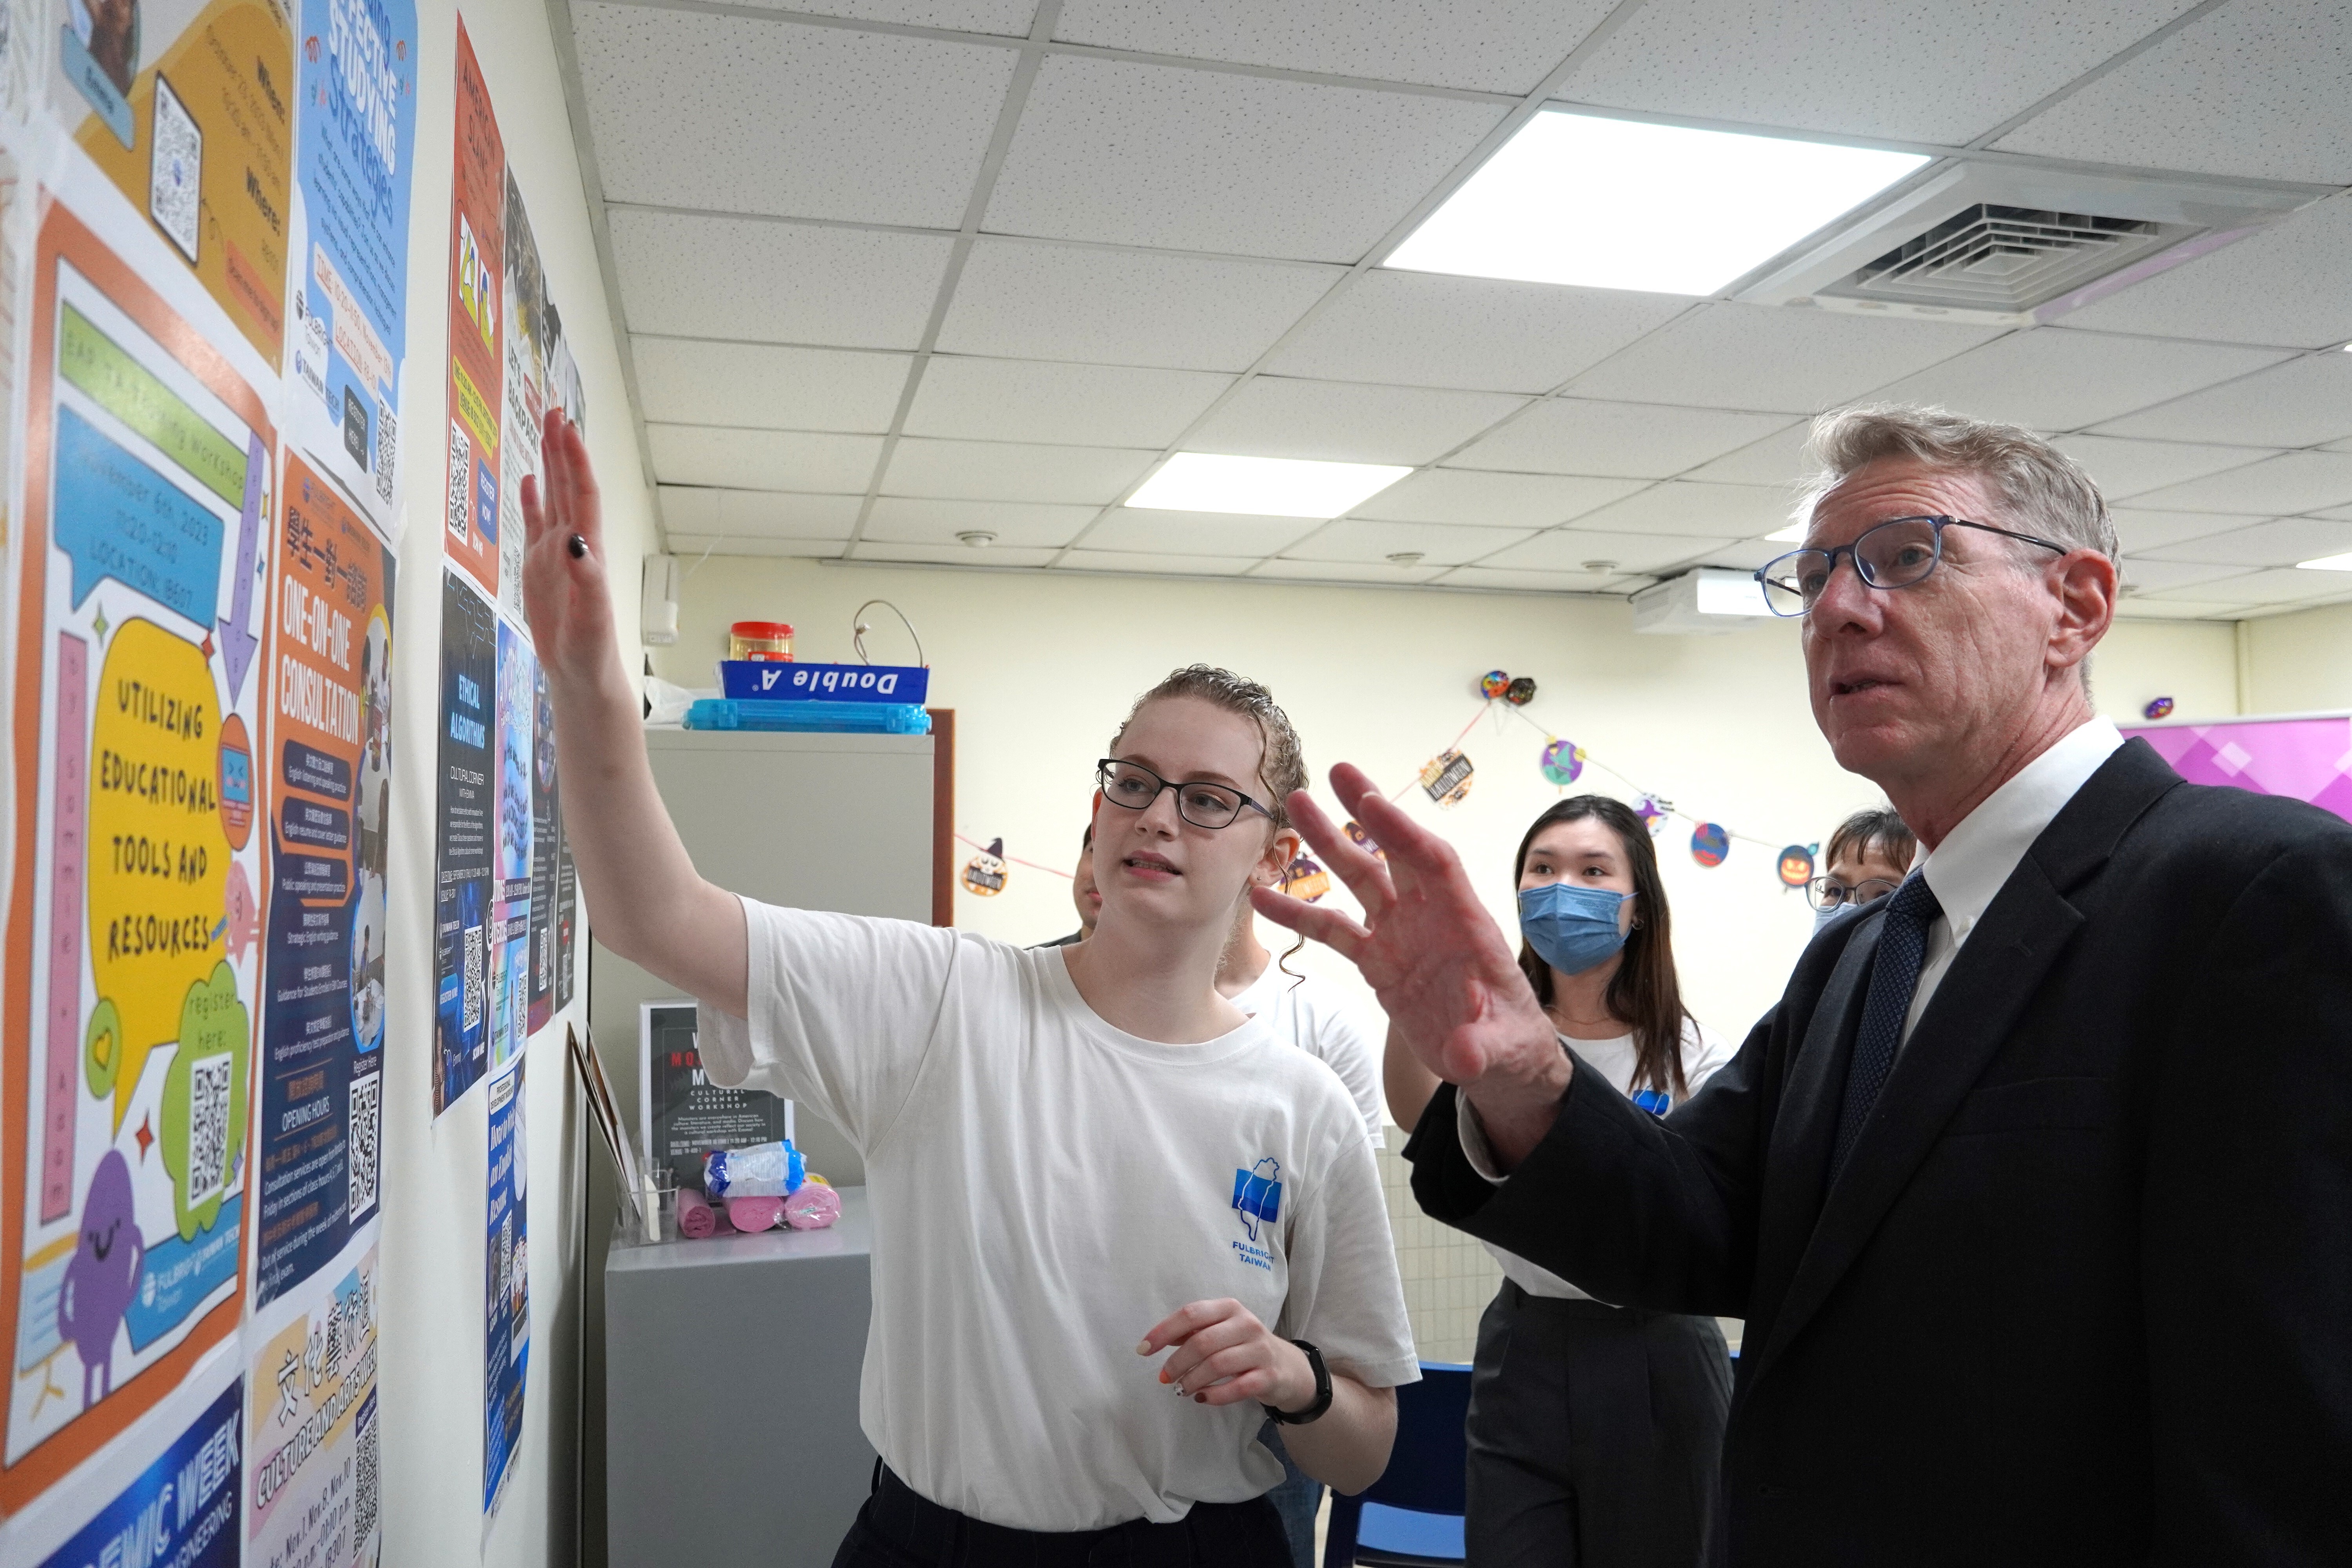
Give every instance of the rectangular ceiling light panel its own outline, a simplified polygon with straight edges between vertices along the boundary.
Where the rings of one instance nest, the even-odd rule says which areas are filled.
[[[1412,471],[1411,467],[1183,452],[1175,454],[1126,501],[1129,508],[1319,519],[1336,518]]]
[[[2345,572],[2352,572],[2352,553],[2344,553],[2305,561],[2296,563],[2298,569]]]
[[[1393,252],[1384,265],[1404,269],[1598,288],[1696,295],[1713,294],[1929,162],[1926,155],[1552,111],[1539,112]]]

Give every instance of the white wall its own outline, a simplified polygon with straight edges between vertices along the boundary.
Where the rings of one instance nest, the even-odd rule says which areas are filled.
[[[2340,605],[2247,622],[2249,710],[2262,714],[2352,710],[2352,605]],[[2197,717],[2200,711],[2183,710],[2183,717]]]
[[[1659,838],[1687,999],[1702,1021],[1736,1037],[1772,1002],[1811,929],[1811,910],[1773,875],[1780,844],[1821,841],[1847,812],[1880,800],[1873,785],[1837,768],[1809,716],[1794,626],[1780,622],[1715,638],[1633,635],[1625,606],[1612,601],[1358,588],[829,565],[797,559],[711,556],[687,581],[678,645],[654,652],[657,671],[686,685],[709,686],[730,620],[781,617],[795,624],[802,659],[848,659],[852,611],[866,597],[887,596],[914,618],[934,668],[931,704],[958,710],[957,826],[975,839],[1004,838],[1007,855],[1068,867],[1086,821],[1095,761],[1135,696],[1181,662],[1224,664],[1268,683],[1300,731],[1318,785],[1332,762],[1352,760],[1397,788],[1475,718],[1463,746],[1479,771],[1467,801],[1440,812],[1415,788],[1405,799],[1457,844],[1497,920],[1512,919],[1510,858],[1528,820],[1561,794],[1537,772],[1544,737],[1513,717],[1480,716],[1474,681],[1489,668],[1535,677],[1540,689],[1526,714],[1646,788],[1770,846],[1738,842],[1724,866],[1702,869],[1689,856],[1690,824],[1677,819]],[[2124,717],[2158,693],[2174,695],[2184,712],[2234,701],[2230,627],[2137,621],[2118,626],[2099,657],[2095,691],[2105,710]],[[1016,865],[1005,892],[986,900],[958,889],[957,924],[1011,941],[1036,942],[1074,926],[1066,879]],[[877,611],[867,647],[882,662],[911,658],[895,620]],[[822,831],[824,802],[779,803],[778,831]],[[1299,962],[1355,984],[1352,971],[1328,952],[1311,949]],[[1576,786],[1630,795],[1629,786],[1595,766]]]
[[[409,936],[390,948],[391,1030],[385,1108],[381,1390],[387,1563],[402,1568],[572,1563],[580,1309],[572,1214],[582,1199],[575,1113],[567,1087],[562,1024],[586,1014],[585,941],[574,1007],[532,1040],[526,1070],[531,1335],[525,1427],[508,1498],[486,1531],[480,1509],[487,1083],[433,1121],[428,1065],[433,1048],[432,925],[441,561],[440,480],[446,460],[446,367],[456,9],[448,0],[421,0],[422,50],[410,254],[407,512],[395,629],[395,768],[392,928]],[[537,0],[484,0],[463,10],[586,390],[590,442],[606,498],[608,542],[626,647],[635,637],[638,562],[652,537],[653,519],[604,299],[545,11]]]

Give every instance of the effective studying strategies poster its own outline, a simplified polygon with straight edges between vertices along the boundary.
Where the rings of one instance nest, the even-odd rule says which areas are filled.
[[[44,210],[33,260],[12,743],[14,865],[5,946],[6,1194],[0,1201],[0,1342],[12,1353],[1,1507],[18,1507],[156,1404],[237,1323],[247,1178],[246,1151],[262,871],[259,638],[266,610],[274,432],[260,397],[220,353],[62,202]]]
[[[496,750],[493,734],[499,626],[490,605],[456,571],[445,571],[442,585],[442,674],[438,734],[435,910],[436,1017],[432,1079],[436,1116],[457,1100],[482,1075],[488,1062],[490,924],[492,915]]]

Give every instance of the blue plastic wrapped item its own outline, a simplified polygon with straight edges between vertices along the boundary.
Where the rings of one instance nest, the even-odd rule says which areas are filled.
[[[730,1151],[712,1152],[705,1157],[705,1191],[714,1199],[759,1196],[784,1197],[795,1192],[805,1179],[805,1157],[787,1140]]]
[[[794,701],[717,698],[697,700],[687,711],[683,723],[689,730],[915,734],[930,732],[929,714],[919,705],[856,702]]]

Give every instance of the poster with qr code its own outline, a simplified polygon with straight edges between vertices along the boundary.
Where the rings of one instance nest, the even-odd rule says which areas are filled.
[[[292,278],[285,423],[288,444],[354,498],[363,516],[389,539],[396,532],[399,511],[397,410],[403,388],[408,298],[408,247],[415,124],[417,17],[414,0],[296,0],[300,16],[299,136],[288,226]]]
[[[527,1196],[528,1155],[525,1136],[525,1060],[520,1059],[492,1081],[488,1114],[485,1301],[484,1512],[496,1511],[521,1438],[530,1342]]]
[[[436,886],[436,1046],[431,1068],[435,1116],[460,1099],[486,1071],[491,1012],[488,964],[496,889],[494,858],[497,796],[496,694],[499,622],[491,605],[463,574],[444,570],[440,703],[437,723]]]
[[[210,1347],[236,1332],[240,1310],[268,797],[266,633],[271,593],[276,435],[251,356],[146,221],[93,179],[44,205],[30,258],[13,614],[12,852],[0,1035],[7,1160],[0,1164],[0,1336],[10,1367],[0,1514],[13,1513],[156,1406]]]
[[[99,1463],[86,1467],[0,1528],[0,1561],[27,1568],[100,1568],[141,1564],[159,1568],[237,1568],[240,1559],[239,1497],[249,1471],[241,1426],[245,1391],[236,1356],[224,1356],[204,1368]]]
[[[455,169],[450,233],[448,410],[452,430],[447,477],[448,521],[444,542],[449,560],[495,601],[499,592],[501,514],[500,458],[506,319],[503,278],[504,148],[488,90],[461,16],[457,26]]]
[[[377,1561],[380,1527],[380,1489],[375,1416],[381,1279],[378,1249],[371,1245],[331,1285],[311,1293],[308,1308],[283,1314],[257,1308],[255,1327],[247,1335],[245,1519],[248,1568],[347,1568]]]
[[[373,1205],[373,1131],[370,1128],[369,1211],[353,1209],[350,1196],[361,1188],[354,1110],[380,1079],[387,1007],[386,881],[389,863],[394,560],[389,548],[340,490],[297,454],[287,460],[279,508],[268,666],[275,674],[264,793],[268,857],[261,997],[255,1306],[265,1305],[336,1259]]]

